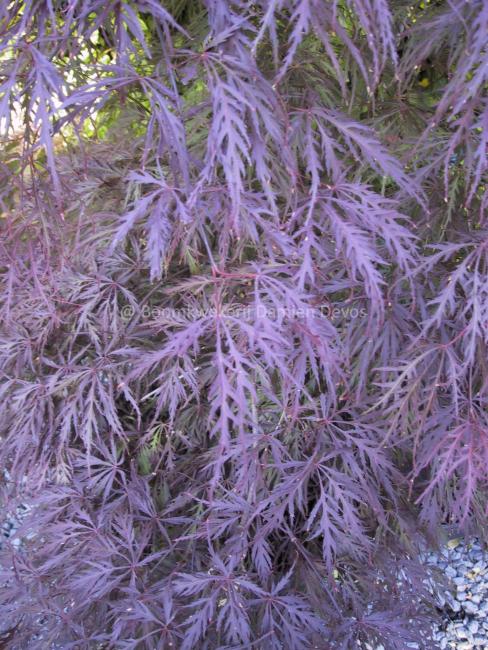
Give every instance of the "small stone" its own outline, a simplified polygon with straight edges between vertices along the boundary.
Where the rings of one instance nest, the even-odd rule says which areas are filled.
[[[449,540],[446,545],[449,549],[453,549],[457,547],[458,547],[461,542],[462,541],[458,538],[454,538],[454,539]]]
[[[450,566],[447,566],[446,570],[445,568],[445,573],[448,577],[453,578],[455,578],[457,575],[457,571],[454,567]]]
[[[468,629],[472,634],[476,634],[478,632],[479,628],[479,623],[475,620],[473,620],[468,623]]]
[[[468,601],[463,602],[463,607],[466,613],[471,614],[475,614],[478,612],[478,608],[476,604],[472,602]]]
[[[468,639],[469,637],[469,632],[461,625],[463,624],[458,624],[455,630],[456,637],[459,639]]]

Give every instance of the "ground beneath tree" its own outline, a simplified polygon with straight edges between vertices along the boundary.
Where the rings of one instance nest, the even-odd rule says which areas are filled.
[[[427,565],[433,569],[433,584],[438,606],[442,613],[442,623],[434,630],[434,639],[441,650],[488,650],[488,552],[484,551],[478,539],[465,540],[461,538],[453,538],[438,552],[433,551],[426,553],[423,559]],[[23,542],[14,536],[29,509],[21,504],[17,509],[2,525],[2,540],[9,540],[16,548]],[[435,575],[440,573],[446,577],[446,584],[442,585],[435,580]],[[380,644],[374,648],[369,644],[365,644],[365,650],[389,650]],[[56,644],[49,650],[62,650],[62,645]],[[411,644],[412,650],[419,647],[415,644]]]
[[[431,552],[426,555],[426,562],[430,566],[441,570],[447,579],[448,589],[441,589],[437,591],[438,605],[442,610],[443,622],[435,633],[435,638],[441,649],[470,650],[477,649],[488,650],[488,556],[477,539],[467,540],[456,538],[449,541],[440,553]]]

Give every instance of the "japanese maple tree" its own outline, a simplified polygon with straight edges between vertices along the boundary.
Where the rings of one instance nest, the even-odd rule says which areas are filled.
[[[165,649],[354,649],[367,642],[393,650],[434,647],[429,635],[435,612],[418,552],[447,523],[484,534],[488,502],[488,225],[487,221],[488,67],[488,3],[480,0],[7,0],[0,4],[0,212],[0,320],[2,517],[11,516],[20,502],[29,507],[15,538],[2,542],[0,604],[8,648]]]

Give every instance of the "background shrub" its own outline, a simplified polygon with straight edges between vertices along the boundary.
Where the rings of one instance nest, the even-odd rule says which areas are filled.
[[[81,648],[200,649],[357,648],[359,642],[383,643],[388,650],[403,649],[412,641],[431,649],[427,635],[433,611],[416,550],[443,522],[474,529],[486,522],[488,450],[487,393],[488,292],[486,197],[488,6],[484,0],[257,0],[132,0],[12,0],[0,5],[1,243],[1,415],[4,513],[22,501],[31,507],[18,534],[23,544],[3,543],[1,612],[11,648]]]

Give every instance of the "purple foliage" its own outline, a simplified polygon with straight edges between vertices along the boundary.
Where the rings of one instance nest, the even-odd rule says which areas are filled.
[[[421,565],[413,559],[423,539],[444,523],[473,528],[485,523],[488,504],[488,236],[486,212],[488,121],[488,4],[483,0],[177,0],[15,0],[0,3],[1,254],[1,504],[5,515],[21,500],[31,507],[19,533],[21,547],[5,542],[1,550],[1,610],[10,648],[124,648],[189,650],[355,648],[365,641],[400,650],[410,641],[431,649],[428,631],[433,612]]]

